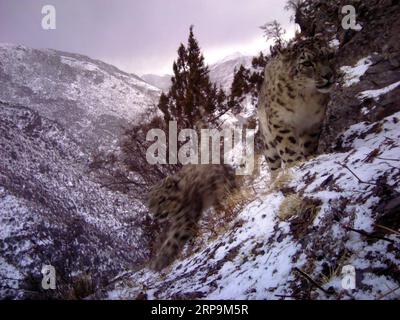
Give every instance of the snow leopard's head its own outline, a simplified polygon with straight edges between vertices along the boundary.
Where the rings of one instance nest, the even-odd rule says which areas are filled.
[[[154,216],[157,220],[163,221],[168,218],[168,216],[177,210],[181,202],[178,196],[178,192],[179,188],[178,183],[179,181],[173,176],[168,176],[150,189],[147,198],[147,205],[150,211]]]
[[[291,65],[290,74],[295,81],[301,83],[306,88],[316,89],[319,93],[329,93],[332,89],[336,78],[333,66],[334,51],[327,46],[323,41],[313,38],[314,39],[304,40],[288,48]]]

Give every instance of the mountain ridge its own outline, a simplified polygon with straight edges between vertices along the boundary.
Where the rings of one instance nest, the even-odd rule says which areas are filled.
[[[137,118],[139,114],[154,106],[157,102],[160,90],[145,82],[136,75],[127,73],[99,60],[95,60],[83,55],[48,49],[39,50],[19,45],[0,44],[0,100],[23,105],[28,105],[50,119],[57,120],[79,140],[83,143],[84,147],[91,150],[112,145],[120,134],[122,129]]]

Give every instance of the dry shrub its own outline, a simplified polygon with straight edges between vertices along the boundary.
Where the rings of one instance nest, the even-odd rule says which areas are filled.
[[[287,220],[294,216],[297,218],[301,218],[306,220],[311,223],[315,218],[319,211],[321,203],[319,200],[312,199],[295,194],[291,194],[286,196],[279,207],[278,216],[281,220]]]
[[[280,206],[278,212],[278,217],[282,220],[287,220],[293,216],[294,215],[299,213],[303,208],[302,209],[303,203],[303,198],[295,194],[292,194],[285,197]]]
[[[323,264],[323,267],[321,275],[321,285],[324,285],[330,282],[332,279],[340,276],[342,271],[343,266],[345,266],[351,254],[346,250],[339,256],[338,260],[334,261],[333,265]]]
[[[227,230],[229,223],[233,221],[244,208],[256,198],[257,194],[251,187],[248,180],[244,177],[235,176],[239,182],[240,187],[228,193],[225,199],[222,203],[216,204],[209,214],[205,215],[204,221],[203,225],[204,231],[208,231],[212,234],[211,238],[215,238]]]
[[[293,189],[289,187],[289,185],[293,178],[293,176],[290,170],[286,169],[285,169],[280,172],[272,183],[269,191],[271,192],[276,191],[280,191],[284,193],[284,195],[287,191]]]
[[[148,149],[155,141],[147,141],[146,137],[148,132],[153,129],[161,129],[168,137],[168,126],[162,117],[151,113],[145,113],[136,123],[125,129],[124,135],[120,138],[119,145],[115,150],[109,151],[100,151],[92,155],[92,160],[89,166],[90,171],[102,186],[111,190],[129,194],[134,198],[144,202],[148,191],[153,185],[167,176],[175,173],[183,166],[179,164],[154,165],[149,163],[146,157],[146,153]],[[168,150],[168,138],[166,141],[166,150]],[[166,152],[167,158],[168,161],[168,152]]]
[[[288,220],[290,223],[290,229],[292,234],[294,238],[299,239],[305,236],[308,232],[309,227],[311,226],[319,211],[320,210],[321,202],[322,201],[318,200],[300,196],[295,194],[292,194],[285,197],[279,208],[278,217],[283,220]]]
[[[69,274],[63,276],[57,275],[56,285],[56,289],[52,290],[44,290],[41,286],[41,276],[37,275],[29,274],[25,279],[23,290],[27,292],[26,298],[36,300],[79,300],[84,299],[96,293],[99,286],[89,273],[83,273],[78,275],[73,276]]]
[[[72,279],[72,287],[71,288],[63,298],[73,300],[78,300],[83,299],[95,293],[96,289],[95,283],[94,282],[90,274],[82,274]]]

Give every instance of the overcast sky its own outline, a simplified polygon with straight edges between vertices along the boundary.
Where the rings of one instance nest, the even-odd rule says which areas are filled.
[[[289,21],[289,13],[283,9],[286,0],[112,0],[0,0],[0,42],[16,43],[38,48],[50,48],[79,53],[113,64],[125,71],[141,74],[146,73],[170,73],[172,63],[176,56],[176,50],[181,42],[186,43],[189,26],[193,23],[195,35],[199,42],[208,63],[212,63],[232,53],[254,54],[260,50],[268,48],[259,27],[266,22],[276,19],[282,23],[287,30],[293,30],[294,26]],[[41,9],[46,4],[52,4],[56,10],[56,30],[43,30],[41,24],[42,16]]]

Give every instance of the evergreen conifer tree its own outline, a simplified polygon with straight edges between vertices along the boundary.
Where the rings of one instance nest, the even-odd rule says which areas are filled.
[[[178,55],[177,59],[173,64],[173,71],[172,84],[168,94],[162,94],[159,101],[158,107],[163,113],[166,121],[173,120],[177,120],[179,128],[195,128],[202,123],[207,123],[215,118],[215,112],[224,108],[226,98],[222,89],[218,89],[216,85],[211,83],[209,76],[209,70],[204,61],[198,42],[194,37],[193,26],[190,27],[188,42],[186,48],[182,43],[178,49]]]

